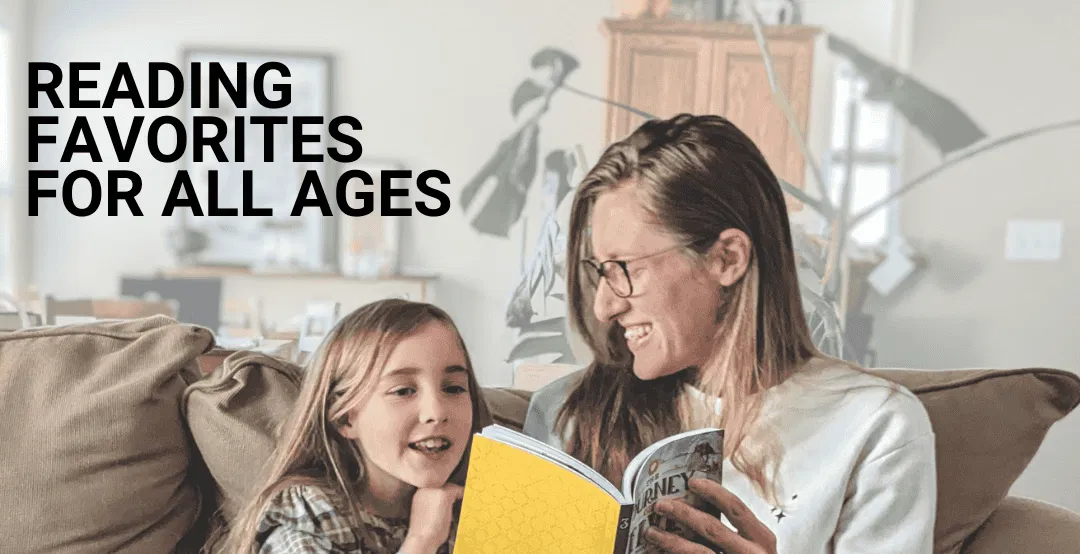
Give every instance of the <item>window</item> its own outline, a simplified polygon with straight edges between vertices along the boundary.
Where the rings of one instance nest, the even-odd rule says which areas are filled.
[[[11,135],[12,112],[10,83],[12,83],[10,61],[11,49],[10,36],[5,28],[0,27],[0,133],[0,290],[12,290],[13,280],[11,264],[11,238],[14,233],[14,213],[12,204]]]
[[[899,173],[898,161],[899,141],[894,110],[888,103],[865,100],[868,82],[858,75],[849,63],[839,65],[835,86],[831,148],[825,162],[829,182],[830,196],[835,206],[840,206],[842,187],[847,169],[850,143],[852,188],[851,193],[851,215],[856,214],[885,197],[896,185]],[[858,244],[869,246],[884,244],[896,230],[896,215],[893,207],[885,207],[851,230],[851,238]],[[853,113],[855,117],[854,125],[849,127],[849,117]]]

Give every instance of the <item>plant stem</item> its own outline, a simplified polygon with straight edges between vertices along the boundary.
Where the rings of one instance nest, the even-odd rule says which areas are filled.
[[[976,155],[1019,140],[1032,137],[1052,131],[1073,127],[1080,127],[1080,119],[1076,119],[1042,126],[1019,132],[985,143],[951,158],[920,175],[862,211],[852,220],[852,227],[863,221],[875,212],[899,197],[948,168]]]
[[[590,99],[596,100],[606,104],[621,108],[648,119],[657,119],[656,116],[621,103],[577,89],[565,83],[563,83],[560,87],[568,91]]]
[[[755,7],[752,3],[746,5],[746,10],[752,15],[751,20],[755,36],[761,55],[774,100],[784,113],[787,122],[791,131],[795,135],[797,144],[800,149],[806,163],[810,165],[814,177],[822,191],[827,191],[827,185],[816,159],[811,153],[804,134],[797,120],[790,102],[784,90],[780,85],[775,73],[773,60],[769,53],[767,41],[762,30],[762,21]],[[820,203],[829,207],[831,212],[833,206],[828,194],[823,194]],[[818,212],[823,214],[824,210],[817,208]]]

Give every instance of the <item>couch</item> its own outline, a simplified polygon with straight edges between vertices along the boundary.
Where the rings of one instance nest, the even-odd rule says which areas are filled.
[[[0,335],[0,497],[9,501],[0,518],[0,553],[195,553],[204,547],[211,518],[228,518],[273,446],[272,430],[297,394],[302,370],[286,361],[255,352],[236,352],[204,376],[198,360],[214,346],[211,332],[157,315],[145,319],[29,329]],[[937,437],[939,506],[935,532],[936,554],[1060,553],[1080,551],[1080,515],[1042,502],[1009,496],[1007,491],[1037,451],[1049,427],[1080,404],[1080,378],[1070,372],[1038,368],[1006,370],[874,370],[878,374],[913,390],[926,405]],[[528,404],[529,392],[488,387],[483,392],[497,423],[519,429]]]

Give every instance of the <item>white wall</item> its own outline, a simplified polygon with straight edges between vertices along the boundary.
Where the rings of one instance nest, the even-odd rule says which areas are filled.
[[[1077,371],[1080,367],[1080,254],[1080,190],[1076,177],[1080,172],[1080,128],[1018,142],[956,166],[903,198],[900,208],[902,231],[928,259],[928,270],[877,310],[876,337],[880,365],[934,368],[1043,366]],[[1080,117],[1076,91],[1080,86],[1080,48],[1074,33],[1080,22],[1080,5],[1071,0],[1042,1],[1037,9],[1005,0],[954,0],[947,2],[921,1],[916,7],[911,72],[964,107],[991,136],[1001,136],[1030,127]],[[1076,487],[1076,473],[1080,466],[1080,414],[1075,413],[1058,423],[1013,491],[1080,510],[1080,487]],[[1004,260],[1005,224],[1011,218],[1050,218],[1064,220],[1063,258],[1058,262],[1018,263]],[[906,172],[908,179],[939,163],[939,157],[918,137],[910,137]]]
[[[411,3],[339,0],[257,2],[196,0],[181,2],[46,0],[38,3],[34,20],[34,58],[61,63],[82,60],[100,61],[105,69],[126,60],[136,69],[151,61],[179,62],[181,48],[205,45],[284,50],[324,51],[336,55],[336,111],[360,118],[365,158],[399,158],[416,170],[438,168],[450,175],[451,213],[439,218],[412,217],[405,232],[403,265],[408,269],[442,276],[435,292],[438,301],[459,322],[484,383],[509,384],[509,366],[503,361],[514,338],[503,322],[504,302],[514,282],[518,265],[518,241],[481,236],[469,226],[457,201],[460,190],[514,125],[508,109],[515,86],[530,73],[531,54],[550,44],[577,55],[582,67],[570,82],[584,90],[603,92],[606,50],[598,22],[611,14],[611,0],[561,0],[537,4],[494,0]],[[107,217],[102,213],[81,219],[67,213],[59,202],[50,201],[35,223],[36,278],[45,289],[60,295],[116,294],[119,275],[174,264],[164,245],[164,233],[173,222],[148,213],[146,217]],[[591,160],[598,158],[604,114],[600,104],[563,94],[554,101],[542,135],[545,147],[569,147],[581,142]],[[176,169],[153,161],[142,142],[131,165],[145,180],[140,202],[144,209],[161,207]],[[55,169],[63,138],[42,164]],[[68,129],[76,110],[63,110],[59,129]]]
[[[456,202],[460,189],[493,151],[493,146],[513,128],[508,102],[516,85],[530,73],[529,56],[544,46],[561,47],[578,57],[582,67],[570,78],[575,87],[598,93],[605,91],[606,47],[599,21],[613,13],[611,0],[562,0],[540,3],[476,0],[415,4],[342,0],[282,1],[232,1],[41,0],[33,11],[33,59],[63,63],[83,60],[100,61],[105,69],[128,60],[139,78],[149,60],[179,63],[180,49],[193,45],[329,52],[336,56],[336,112],[356,115],[362,122],[365,156],[399,158],[415,169],[439,168],[449,173],[453,184],[447,188],[455,204],[450,213],[434,220],[416,216],[408,222],[403,245],[405,269],[441,275],[435,296],[460,324],[485,384],[508,384],[511,376],[504,359],[514,338],[503,322],[504,304],[516,277],[521,229],[513,229],[509,240],[482,236],[471,229]],[[44,289],[62,296],[116,294],[119,275],[173,265],[163,239],[172,222],[149,213],[162,205],[177,166],[167,167],[152,160],[142,143],[130,167],[144,178],[140,202],[149,215],[142,217],[71,216],[58,201],[48,201],[33,225],[34,280]],[[890,10],[853,0],[820,0],[807,6],[806,22],[837,31],[886,58],[891,50]],[[603,107],[596,102],[560,93],[543,123],[542,148],[583,146],[590,161],[597,160],[602,143]],[[821,48],[816,56],[810,139],[816,153],[827,144],[833,58]],[[45,150],[43,167],[54,168],[62,144]],[[117,165],[107,153],[101,168],[81,161],[64,169],[88,166],[100,172]],[[540,207],[530,203],[530,235],[536,231]],[[68,129],[77,110],[63,110],[59,129]],[[120,104],[113,114],[132,117]]]

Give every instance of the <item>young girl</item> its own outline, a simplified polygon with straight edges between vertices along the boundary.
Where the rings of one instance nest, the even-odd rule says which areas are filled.
[[[435,306],[395,299],[371,303],[349,314],[334,327],[308,365],[297,403],[282,429],[277,448],[268,463],[265,483],[238,516],[225,542],[225,552],[270,554],[315,553],[372,553],[441,554],[452,550],[455,502],[461,498],[465,459],[472,435],[484,427],[490,419],[461,336],[447,314]]]

